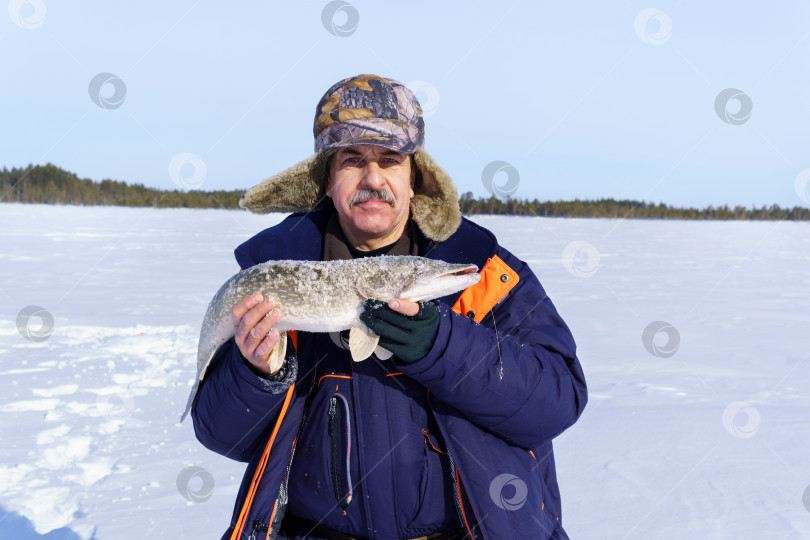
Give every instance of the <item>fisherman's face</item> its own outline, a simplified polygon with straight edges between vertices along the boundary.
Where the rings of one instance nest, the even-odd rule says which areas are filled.
[[[375,249],[393,243],[402,235],[409,216],[410,201],[414,194],[413,187],[415,176],[415,169],[411,167],[411,156],[375,146],[359,145],[340,149],[332,156],[326,195],[331,198],[337,210],[341,227],[348,240],[357,248],[365,250]]]

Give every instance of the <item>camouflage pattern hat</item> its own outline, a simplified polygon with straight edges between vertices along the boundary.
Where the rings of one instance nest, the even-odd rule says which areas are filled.
[[[314,121],[315,151],[313,155],[270,177],[248,190],[238,204],[251,212],[261,214],[273,212],[308,212],[325,208],[332,204],[325,192],[328,181],[330,157],[340,148],[357,145],[374,145],[412,156],[417,172],[413,188],[414,194],[410,201],[411,218],[427,238],[439,242],[446,240],[459,228],[462,219],[459,207],[457,190],[451,178],[424,149],[424,121],[421,108],[413,92],[400,82],[375,75],[366,74],[347,78],[333,85],[319,101]]]
[[[400,82],[375,75],[365,74],[343,79],[329,88],[317,105],[314,123],[315,151],[359,145],[371,145],[383,147],[404,154],[413,154],[417,148],[424,148],[424,121],[421,108],[414,93]]]

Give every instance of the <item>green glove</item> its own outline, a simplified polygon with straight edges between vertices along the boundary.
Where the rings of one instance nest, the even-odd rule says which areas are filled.
[[[438,307],[433,302],[419,302],[420,310],[415,316],[404,315],[393,310],[386,303],[372,299],[367,299],[364,303],[365,312],[361,313],[360,318],[365,325],[381,337],[378,345],[390,351],[403,363],[411,363],[421,359],[430,351],[436,338],[440,313]]]

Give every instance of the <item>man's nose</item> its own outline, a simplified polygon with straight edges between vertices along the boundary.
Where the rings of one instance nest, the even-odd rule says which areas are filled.
[[[372,161],[367,163],[363,169],[362,182],[363,186],[375,190],[380,188],[385,185],[385,181],[382,170],[377,163]]]

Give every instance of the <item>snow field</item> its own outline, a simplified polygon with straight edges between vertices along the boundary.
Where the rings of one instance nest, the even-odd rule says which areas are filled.
[[[810,538],[810,463],[805,459],[810,442],[810,365],[807,332],[810,316],[810,225],[803,223],[698,222],[475,217],[534,270],[576,338],[590,393],[590,401],[580,421],[554,442],[566,530],[573,539],[672,538]],[[177,423],[194,377],[199,326],[210,297],[237,268],[231,252],[240,242],[283,218],[217,210],[167,210],[3,204],[0,208],[0,460],[0,538],[38,538],[54,530],[60,539],[217,538],[227,525],[244,466],[206,451],[194,438],[191,422]],[[30,341],[18,331],[17,314],[29,306],[41,306],[54,320],[50,335],[45,315],[26,320]]]

